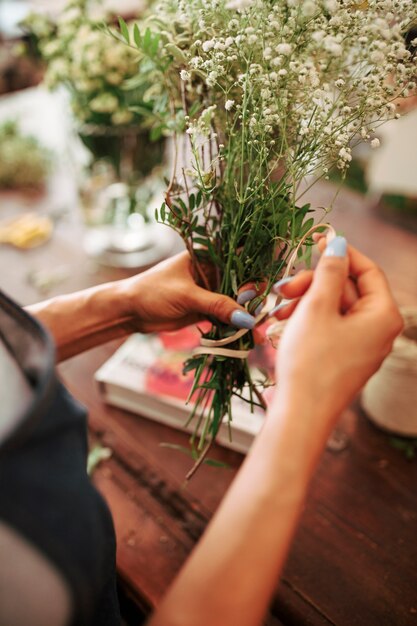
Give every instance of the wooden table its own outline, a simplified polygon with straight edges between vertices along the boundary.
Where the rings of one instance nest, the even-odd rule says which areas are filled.
[[[389,444],[388,437],[369,423],[356,403],[343,414],[339,428],[347,435],[347,446],[339,451],[328,450],[323,454],[288,561],[283,578],[271,607],[270,623],[291,626],[322,626],[332,624],[339,626],[405,626],[417,624],[417,461],[409,462]],[[103,404],[93,381],[94,372],[121,342],[114,342],[67,361],[60,366],[61,375],[73,394],[88,406],[90,414],[90,429],[94,437],[113,449],[113,457],[96,471],[94,481],[108,501],[114,516],[118,540],[117,564],[123,590],[128,593],[135,606],[144,614],[157,604],[202,532],[231,482],[242,460],[239,454],[216,447],[212,455],[228,464],[231,469],[203,467],[187,487],[183,486],[184,475],[189,467],[189,459],[178,452],[160,447],[160,441],[186,445],[187,437],[181,433]],[[338,198],[332,221],[350,240],[377,260],[386,271],[397,299],[401,305],[417,305],[417,236],[382,221],[375,212],[366,207],[365,198],[346,190]],[[25,304],[39,299],[39,295],[25,280],[28,269],[41,269],[64,263],[70,270],[68,279],[51,292],[58,293],[119,277],[123,272],[96,267],[85,257],[80,244],[80,226],[72,216],[58,224],[53,240],[42,248],[24,253],[4,247],[0,249],[0,287]],[[328,183],[314,190],[313,202],[317,206],[326,206],[334,190]]]

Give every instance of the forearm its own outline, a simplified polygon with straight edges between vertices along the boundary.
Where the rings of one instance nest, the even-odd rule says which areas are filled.
[[[318,458],[324,446],[328,433],[326,429],[315,426],[317,417],[312,404],[304,403],[303,407],[284,408],[275,406],[238,475],[202,539],[151,621],[149,626],[213,626],[260,626],[281,572],[303,505],[308,485]]]
[[[53,335],[56,345],[58,362],[107,341],[124,336],[133,330],[132,317],[128,314],[121,283],[115,282],[97,286],[78,292],[61,296],[27,307],[28,312],[35,316]]]

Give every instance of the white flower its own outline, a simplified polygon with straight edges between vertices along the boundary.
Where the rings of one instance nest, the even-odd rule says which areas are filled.
[[[229,0],[226,5],[226,8],[239,10],[247,8],[251,5],[253,0]]]
[[[208,40],[204,42],[203,41],[202,47],[204,52],[208,52],[209,51],[214,47],[215,43],[213,40]]]
[[[82,17],[82,14],[80,9],[76,7],[71,7],[73,8],[69,8],[63,12],[61,17],[60,20],[61,23],[68,23],[76,21]]]
[[[375,138],[370,142],[371,148],[376,149],[380,147],[380,140],[377,138]]]
[[[235,103],[235,101],[233,100],[227,100],[225,103],[225,107],[226,111],[230,111],[233,107]]]
[[[216,84],[218,76],[218,73],[215,71],[211,71],[208,75],[206,80],[206,84],[210,87],[214,87],[215,83]]]
[[[339,9],[339,5],[337,1],[338,0],[325,0],[324,2],[324,6],[328,12],[332,14],[336,13]]]
[[[377,65],[384,63],[385,59],[385,55],[380,50],[376,50],[371,53],[370,58],[372,62],[373,63]]]
[[[132,121],[133,117],[133,113],[131,111],[127,110],[119,110],[121,111],[116,111],[111,117],[112,123],[116,125],[124,125],[128,124]]]
[[[338,57],[342,55],[343,49],[340,43],[338,43],[338,42],[334,36],[330,35],[329,35],[324,38],[323,43],[325,50],[331,53],[333,56]]]
[[[118,99],[113,95],[109,93],[102,93],[95,97],[90,103],[90,107],[92,111],[99,113],[114,113],[117,109],[119,105]]]
[[[190,73],[184,69],[180,71],[180,77],[182,81],[188,81],[190,78]]]
[[[123,76],[117,72],[112,71],[114,72],[111,72],[107,73],[105,77],[107,82],[112,85],[120,85],[123,80]]]
[[[292,51],[292,45],[288,43],[281,43],[277,45],[275,49],[277,53],[286,56],[290,55]]]
[[[318,43],[322,41],[324,39],[325,35],[325,31],[321,30],[319,30],[312,33],[311,38],[314,41]]]
[[[317,11],[317,7],[316,3],[311,0],[305,0],[302,5],[302,12],[304,16],[308,17],[312,17]]]
[[[352,161],[352,157],[350,153],[349,149],[345,148],[341,148],[339,152],[339,155],[342,160],[343,161],[347,163],[351,161]]]

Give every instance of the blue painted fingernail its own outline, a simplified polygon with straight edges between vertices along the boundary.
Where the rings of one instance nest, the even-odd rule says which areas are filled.
[[[231,322],[234,326],[238,328],[253,329],[255,325],[255,318],[248,313],[244,311],[238,310],[234,310],[231,316]]]
[[[337,236],[330,241],[327,246],[324,253],[325,256],[335,257],[339,257],[341,258],[346,256],[347,248],[347,242],[345,238],[340,236]]]
[[[288,277],[282,278],[282,279],[278,281],[273,285],[272,289],[275,293],[279,293],[282,286],[289,283],[290,282],[294,279],[294,276],[290,276]]]
[[[277,305],[268,313],[268,317],[272,317],[281,309],[288,305],[290,301],[288,300],[284,300],[284,301]]]
[[[237,303],[241,305],[242,305],[256,297],[256,292],[253,288],[248,290],[243,291],[238,295],[237,299]]]
[[[254,315],[257,316],[262,312],[262,310],[264,305],[263,304],[262,302],[261,305],[260,303],[256,309],[255,308]]]

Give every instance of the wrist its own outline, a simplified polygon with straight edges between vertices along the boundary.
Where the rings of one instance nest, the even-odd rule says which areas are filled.
[[[92,288],[78,293],[79,297],[74,303],[74,314],[84,318],[83,326],[87,328],[92,332],[108,328],[114,328],[120,326],[125,322],[129,320],[128,307],[119,281],[98,285]]]
[[[268,409],[266,420],[262,433],[264,438],[278,445],[287,463],[288,479],[302,480],[306,486],[330,435],[338,413],[331,410],[313,394],[309,394],[304,390],[289,394],[289,390],[280,389],[275,395],[273,400]]]

